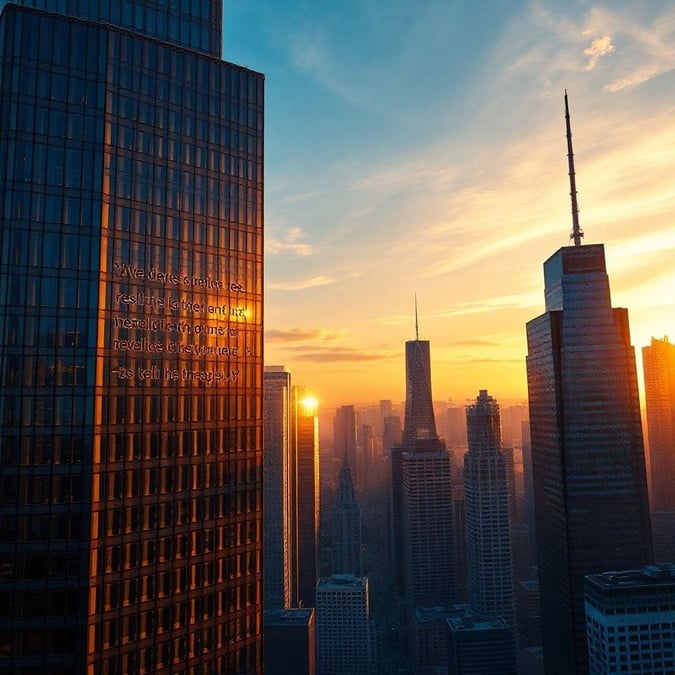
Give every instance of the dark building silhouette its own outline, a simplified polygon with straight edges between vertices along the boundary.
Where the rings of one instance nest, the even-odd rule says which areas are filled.
[[[574,246],[563,247],[544,263],[546,312],[527,324],[528,353],[527,364],[543,640],[546,673],[588,673],[586,631],[583,594],[583,575],[615,569],[642,566],[652,558],[649,513],[634,350],[630,343],[627,310],[612,308],[603,245],[581,245],[581,231],[578,224],[567,98],[565,97],[574,217],[573,230]]]
[[[353,471],[355,482],[359,483],[360,479],[360,475],[358,472],[360,461],[358,449],[357,432],[357,416],[355,406],[351,405],[344,405],[337,409],[335,414],[333,426],[333,456],[341,463],[345,456],[346,456]]]
[[[345,457],[341,470],[338,489],[332,515],[332,574],[345,574],[360,577],[362,573],[362,548],[361,515],[359,506],[357,502],[348,462]]]
[[[406,391],[405,420],[402,445],[391,448],[393,545],[395,580],[403,589],[408,608],[424,606],[449,605],[455,599],[454,570],[453,513],[450,458],[444,444],[437,436],[432,399],[429,342],[417,339],[406,343]]]
[[[292,586],[291,602],[293,606],[308,607],[315,607],[315,589],[318,578],[320,497],[319,496],[319,436],[317,403],[305,387],[293,386],[292,391],[292,402],[293,418],[292,422],[294,471],[291,500],[294,533],[291,554],[292,565],[295,582]]]
[[[201,672],[262,673],[262,342],[263,76],[220,60],[222,2],[204,0],[96,2],[25,1],[20,6],[1,2],[0,35],[0,275],[0,672],[30,674],[167,672],[178,668]]]
[[[499,405],[485,390],[481,390],[475,403],[466,408],[468,451],[465,456],[464,483],[468,580],[469,600],[472,610],[485,616],[502,617],[510,627],[514,625],[514,596],[509,513],[509,490],[507,461],[501,450],[501,430]]]
[[[316,675],[316,633],[315,610],[310,607],[300,609],[285,609],[265,610],[264,619],[265,675]]]

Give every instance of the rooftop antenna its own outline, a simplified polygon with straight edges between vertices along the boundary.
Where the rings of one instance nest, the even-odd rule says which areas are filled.
[[[415,295],[415,322],[416,336],[416,340],[419,341],[419,333],[418,320],[417,299],[416,292]]]
[[[581,246],[581,239],[585,236],[579,224],[577,196],[572,139],[567,91],[565,88],[564,103],[565,101],[565,114],[569,170],[570,188],[570,193],[572,205],[572,214],[573,228],[569,238],[574,239],[574,246]]]

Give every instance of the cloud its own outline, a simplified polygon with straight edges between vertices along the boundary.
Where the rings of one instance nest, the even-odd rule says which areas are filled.
[[[299,361],[319,363],[350,362],[370,362],[394,359],[400,360],[400,354],[387,351],[365,351],[348,347],[320,348],[314,348],[310,350],[302,347],[292,347],[287,350],[295,352],[293,357],[295,361]]]
[[[268,290],[295,291],[336,283],[337,280],[323,275],[320,275],[309,278],[295,281],[271,283],[265,285]]]
[[[277,255],[286,252],[291,252],[301,256],[308,256],[313,255],[314,251],[311,245],[305,244],[298,241],[305,235],[300,227],[291,227],[286,230],[285,236],[283,241],[278,239],[266,238],[266,252],[271,255]]]
[[[285,330],[277,329],[273,329],[265,331],[265,342],[284,342],[321,341],[330,341],[343,338],[346,335],[344,331],[319,328],[295,328]]]
[[[586,71],[594,70],[600,58],[610,53],[615,51],[615,47],[612,43],[612,38],[608,34],[602,37],[594,39],[589,47],[583,51],[585,55],[589,56],[589,60],[585,68]]]

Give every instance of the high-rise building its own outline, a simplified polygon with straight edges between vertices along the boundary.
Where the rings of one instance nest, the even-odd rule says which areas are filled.
[[[402,444],[391,449],[393,549],[397,583],[403,583],[407,607],[450,605],[455,599],[454,576],[453,506],[452,499],[450,458],[444,444],[437,436],[432,400],[429,341],[418,340],[406,341],[406,410]]]
[[[630,343],[627,310],[612,308],[603,245],[581,245],[581,232],[574,207],[573,237],[575,245],[561,248],[544,263],[546,312],[527,324],[528,353],[527,362],[531,437],[544,655],[547,673],[586,673],[588,669],[583,592],[583,576],[612,569],[642,566],[652,558],[648,501],[634,350]],[[576,205],[569,116],[566,110],[573,201]]]
[[[263,472],[264,495],[263,506],[263,527],[264,539],[263,554],[264,586],[264,605],[266,610],[290,608],[291,598],[291,548],[293,540],[291,522],[291,482],[294,476],[291,434],[291,375],[281,366],[265,366],[263,377],[264,401],[264,449]]]
[[[375,637],[370,607],[368,578],[349,575],[335,575],[319,580],[316,591],[317,601],[316,612],[317,658],[318,674],[343,675],[368,675],[372,672],[375,661]]]
[[[507,461],[501,451],[501,433],[499,405],[485,390],[481,390],[475,403],[466,408],[468,451],[465,456],[464,479],[468,581],[469,602],[474,611],[485,616],[502,617],[510,627],[514,625],[514,596],[510,530]]]
[[[642,351],[645,387],[651,480],[651,507],[653,512],[652,521],[656,559],[672,559],[675,554],[675,463],[675,346],[666,337],[661,340],[652,338],[650,346],[643,347]]]
[[[264,609],[264,651],[265,675],[316,675],[316,641],[315,637],[316,629],[315,610],[311,608]]]
[[[356,460],[357,444],[357,419],[355,406],[351,405],[344,405],[336,409],[333,427],[333,453],[335,457],[341,460],[347,456],[351,465],[355,464]]]
[[[675,672],[675,564],[650,565],[634,570],[608,572],[587,576],[585,587],[585,607],[587,624],[590,673],[594,674],[615,673],[631,673],[650,674]]]
[[[294,466],[293,484],[291,497],[294,538],[291,554],[291,563],[294,570],[295,581],[292,585],[292,594],[291,601],[293,606],[315,607],[315,590],[318,577],[319,527],[320,504],[319,487],[319,449],[318,404],[305,387],[292,386],[292,404],[293,416],[292,423]]]
[[[675,482],[675,345],[666,337],[661,340],[652,338],[650,345],[642,348],[647,416],[647,424],[650,453],[652,492],[651,498],[653,511],[675,510],[675,491],[672,486]]]
[[[463,615],[447,618],[448,636],[448,675],[516,675],[515,659],[515,649],[513,639],[513,629],[501,618],[488,618],[468,611]]]
[[[16,673],[124,673],[170,671],[261,673],[262,669],[262,360],[263,76],[220,59],[222,4],[219,0],[80,2],[25,0],[20,5],[1,2],[0,39],[0,301],[0,671]]]
[[[357,502],[348,462],[345,457],[340,474],[340,479],[332,515],[332,574],[348,574],[358,577],[362,575],[362,544],[361,515],[359,506]]]

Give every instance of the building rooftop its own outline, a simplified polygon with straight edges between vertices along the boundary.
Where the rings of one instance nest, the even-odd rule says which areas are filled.
[[[271,625],[275,624],[284,625],[306,625],[310,620],[314,612],[314,608],[295,608],[291,609],[269,609],[264,611],[264,621],[265,625]]]
[[[661,585],[668,586],[675,586],[675,563],[666,562],[657,564],[647,565],[640,569],[617,571],[611,571],[585,576],[588,582],[601,589],[611,590],[616,589],[624,589],[634,587],[652,587]]]
[[[368,577],[357,577],[353,575],[345,574],[336,574],[330,577],[324,577],[320,578],[317,585],[317,589],[326,590],[335,590],[358,589],[365,588],[368,584]]]

